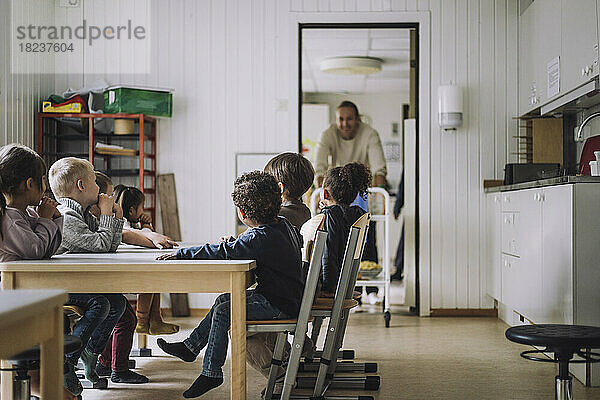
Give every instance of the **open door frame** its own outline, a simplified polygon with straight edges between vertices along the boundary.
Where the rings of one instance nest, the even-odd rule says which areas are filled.
[[[417,112],[416,119],[418,139],[417,144],[417,163],[418,173],[417,177],[416,226],[416,253],[417,261],[416,294],[417,312],[419,316],[428,316],[430,312],[431,289],[430,278],[431,264],[430,241],[431,223],[430,178],[430,156],[429,152],[431,139],[430,119],[431,109],[431,86],[430,82],[431,68],[430,64],[431,40],[430,12],[364,12],[342,13],[290,13],[290,49],[297,48],[296,52],[292,51],[290,63],[292,81],[296,78],[297,85],[290,85],[289,105],[290,115],[290,132],[297,131],[300,151],[301,149],[301,98],[302,94],[301,73],[302,29],[317,28],[416,28],[418,35],[417,102]]]

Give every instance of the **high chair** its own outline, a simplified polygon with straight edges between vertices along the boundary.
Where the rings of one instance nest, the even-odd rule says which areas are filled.
[[[319,277],[322,256],[324,251],[327,234],[322,228],[324,223],[324,215],[318,215],[307,222],[303,233],[305,237],[310,234],[306,232],[315,230],[310,241],[309,239],[304,247],[303,265],[308,264],[308,271],[298,319],[286,320],[252,321],[247,321],[247,332],[277,332],[278,336],[271,365],[270,373],[264,399],[272,399],[278,369],[283,363],[283,352],[288,333],[292,333],[294,337],[283,384],[283,388],[280,399],[289,399],[295,382],[305,337]]]

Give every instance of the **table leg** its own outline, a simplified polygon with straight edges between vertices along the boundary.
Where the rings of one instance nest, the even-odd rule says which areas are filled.
[[[13,380],[14,372],[10,371],[0,371],[0,399],[12,399],[13,395]],[[14,272],[2,272],[2,278],[0,283],[3,290],[10,290],[14,289]],[[5,361],[0,361],[0,367],[3,369],[7,369],[12,367],[12,364]]]
[[[59,400],[63,398],[63,358],[64,342],[63,319],[62,306],[54,311],[54,319],[52,336],[48,341],[41,343],[40,350],[41,355],[40,372],[40,381],[41,397],[44,399],[54,399]]]
[[[147,345],[147,335],[145,334],[137,334],[137,338],[138,338],[137,342],[138,344],[137,348],[132,348],[131,352],[130,353],[130,357],[151,357],[152,355],[152,349],[148,348]]]
[[[9,371],[2,371],[0,374],[1,375],[0,380],[0,399],[13,399],[13,372]],[[5,361],[1,361],[0,365],[2,369],[7,368],[11,368],[13,365]]]
[[[245,291],[246,283],[246,277],[245,273],[233,272],[230,275],[231,310],[231,326],[230,333],[232,342],[231,346],[232,352],[231,383],[231,400],[244,400],[246,397],[246,301]]]

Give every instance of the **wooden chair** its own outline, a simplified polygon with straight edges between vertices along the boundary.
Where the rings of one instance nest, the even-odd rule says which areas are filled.
[[[320,271],[322,255],[324,251],[327,234],[322,228],[324,223],[324,215],[318,215],[307,222],[303,228],[302,232],[305,237],[305,242],[303,258],[304,263],[308,263],[308,268],[302,300],[299,314],[297,319],[287,320],[247,321],[247,332],[277,332],[278,334],[264,399],[272,399],[278,367],[282,364],[284,346],[288,333],[292,333],[294,337],[287,367],[280,399],[286,400],[290,398],[291,392],[295,382],[305,337],[311,315],[311,310],[315,295]]]

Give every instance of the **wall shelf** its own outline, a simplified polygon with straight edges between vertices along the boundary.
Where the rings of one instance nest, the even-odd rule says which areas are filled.
[[[119,183],[117,178],[138,178],[137,186],[146,196],[147,201],[144,209],[150,212],[153,221],[156,222],[156,147],[157,119],[143,114],[119,114],[59,113],[38,113],[37,120],[37,150],[49,166],[60,158],[69,156],[82,158],[86,158],[93,164],[95,169],[104,173],[111,177],[115,185]],[[100,119],[134,119],[137,133],[123,135],[106,132],[94,128],[94,121]],[[137,155],[115,154],[101,154],[95,151],[95,146],[98,141],[108,144],[114,144],[123,140],[127,141],[127,147],[131,147],[137,141]],[[122,167],[122,160],[131,160],[136,158],[135,167]]]

